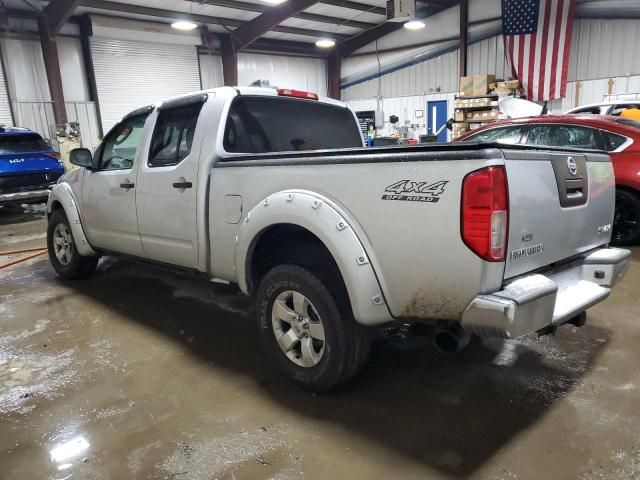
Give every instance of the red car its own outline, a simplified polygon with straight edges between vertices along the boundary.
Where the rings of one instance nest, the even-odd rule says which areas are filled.
[[[485,141],[514,144],[583,148],[603,150],[610,154],[616,178],[616,205],[612,236],[612,244],[629,245],[640,243],[640,122],[613,116],[579,115],[550,115],[494,122],[473,130],[458,138],[457,141]]]

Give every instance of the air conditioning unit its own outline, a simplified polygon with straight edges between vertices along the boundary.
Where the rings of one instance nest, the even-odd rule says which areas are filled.
[[[398,22],[402,22],[415,17],[416,9],[416,0],[387,0],[386,15],[387,21]]]

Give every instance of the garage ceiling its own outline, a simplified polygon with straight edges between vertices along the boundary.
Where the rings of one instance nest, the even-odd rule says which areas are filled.
[[[368,43],[381,35],[400,28],[402,23],[385,23],[385,0],[323,0],[316,2],[312,0],[288,0],[283,6],[297,11],[283,17],[258,36],[262,39],[296,42],[299,48],[314,48],[313,43],[320,38],[334,38],[343,46],[356,37],[356,44]],[[64,3],[78,3],[73,15],[91,14],[167,23],[179,18],[188,19],[207,27],[211,32],[228,33],[241,27],[249,22],[259,23],[258,16],[264,21],[278,8],[261,0],[82,0],[75,2],[67,0],[55,0]],[[38,0],[5,0],[5,4],[9,9],[31,11],[45,8],[49,2]],[[419,1],[422,16],[430,15],[458,3],[454,0]],[[305,6],[300,9],[295,8],[296,4]],[[352,47],[344,51],[353,51]]]

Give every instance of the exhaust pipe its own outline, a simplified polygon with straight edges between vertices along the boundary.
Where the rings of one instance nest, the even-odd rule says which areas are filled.
[[[470,334],[458,324],[453,324],[435,331],[433,342],[437,351],[443,354],[451,355],[459,352],[467,346],[470,340]]]

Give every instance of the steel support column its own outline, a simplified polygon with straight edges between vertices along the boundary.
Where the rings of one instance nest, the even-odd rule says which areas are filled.
[[[237,52],[233,44],[230,34],[220,34],[223,74],[225,86],[234,86],[238,85],[238,75]]]
[[[46,73],[52,102],[53,102],[53,112],[56,125],[61,125],[67,123],[67,119],[59,60],[56,38],[54,34],[50,31],[49,26],[45,18],[41,18],[38,22],[39,33]]]
[[[459,52],[459,76],[467,76],[467,67],[468,37],[468,0],[460,0],[460,29]]]
[[[341,99],[340,81],[341,73],[341,61],[338,52],[334,50],[327,58],[328,95],[328,97],[339,100]]]

